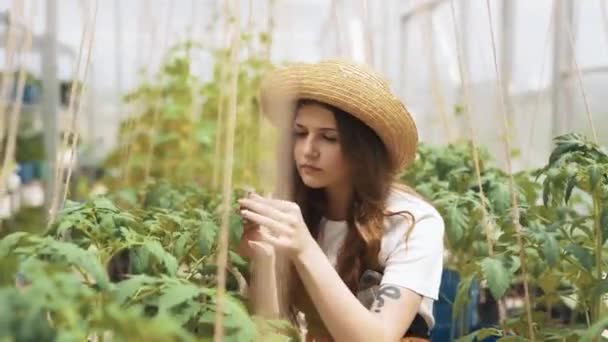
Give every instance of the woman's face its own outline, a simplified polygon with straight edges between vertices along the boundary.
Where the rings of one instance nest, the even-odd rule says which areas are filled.
[[[342,152],[339,134],[334,114],[330,110],[318,105],[303,105],[297,112],[294,123],[294,157],[298,172],[304,184],[312,188],[323,188],[343,184],[350,184],[351,179],[349,166]]]

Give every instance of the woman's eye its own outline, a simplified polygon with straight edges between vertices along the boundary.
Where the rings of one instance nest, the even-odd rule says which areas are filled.
[[[337,137],[331,136],[324,136],[324,139],[330,142],[336,142],[338,140]]]
[[[302,137],[306,135],[307,133],[303,131],[294,131],[294,135],[298,137]]]

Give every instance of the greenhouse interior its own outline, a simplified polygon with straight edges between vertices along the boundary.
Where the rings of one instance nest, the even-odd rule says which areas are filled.
[[[608,339],[608,98],[608,0],[112,0],[2,0],[0,8],[0,341],[598,341]],[[422,290],[378,280],[364,289],[365,275],[343,278],[373,264],[396,280],[395,270],[367,256],[383,250],[388,233],[373,225],[372,212],[382,215],[388,204],[372,202],[385,191],[379,175],[386,159],[405,154],[414,133],[417,137],[408,166],[391,173],[391,182],[403,184],[438,215],[440,226],[413,225],[404,239],[406,264],[402,276],[405,284],[421,284]],[[329,228],[332,192],[339,182],[353,193],[344,207],[344,241],[335,266],[327,258],[305,259],[327,251],[310,220],[317,211]],[[288,69],[298,90],[294,123],[274,119],[263,97],[293,105],[296,98],[267,91],[284,89],[272,77]],[[299,155],[324,161],[337,148],[351,173],[371,176],[366,180],[311,184],[342,171],[297,164]],[[341,113],[378,139],[384,158],[352,153],[354,136]],[[327,112],[339,137],[314,136],[316,127],[302,133],[300,121]],[[368,104],[334,104],[327,88],[347,99],[363,99]],[[426,269],[407,252],[436,261],[438,272]],[[312,193],[324,195],[308,205],[293,194]],[[435,245],[420,243],[420,235],[441,232]],[[309,312],[292,303],[296,296],[313,302]],[[372,112],[396,120],[375,127]],[[392,113],[382,104],[384,94],[400,105]],[[370,83],[347,82],[369,72],[375,75]],[[317,335],[312,313],[318,314],[326,333]],[[406,114],[416,131],[398,130]],[[422,318],[423,336],[411,335]],[[399,140],[387,142],[384,128]],[[369,294],[373,311],[361,298]],[[337,66],[324,74],[320,66]],[[248,241],[253,231],[262,240]],[[244,240],[252,253],[243,253]]]

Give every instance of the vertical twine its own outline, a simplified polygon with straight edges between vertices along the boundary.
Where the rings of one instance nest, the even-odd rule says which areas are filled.
[[[228,262],[228,234],[231,209],[232,181],[232,170],[234,162],[234,144],[237,109],[238,81],[240,37],[240,19],[239,2],[234,0],[229,2],[230,8],[229,13],[232,24],[232,36],[230,56],[229,83],[227,87],[229,91],[226,124],[226,143],[224,146],[224,165],[222,195],[222,210],[221,225],[219,235],[217,265],[217,304],[215,322],[214,341],[219,342],[223,341],[224,334],[223,323],[225,304],[225,296],[226,270]]]
[[[477,136],[470,111],[471,102],[470,87],[468,76],[465,70],[465,62],[463,58],[462,47],[461,36],[458,27],[456,17],[456,12],[454,4],[454,0],[450,1],[453,26],[456,41],[457,55],[459,70],[463,91],[463,113],[466,119],[469,132],[471,137],[472,151],[475,169],[475,174],[481,203],[482,217],[482,224],[486,237],[486,245],[488,249],[488,254],[490,257],[494,256],[493,243],[492,238],[494,230],[492,223],[493,222],[487,211],[486,206],[488,201],[483,190],[481,175],[480,159],[479,158]],[[499,308],[499,320],[502,325],[505,311],[502,299],[497,299]]]
[[[25,36],[21,51],[22,64],[19,71],[17,85],[16,100],[11,109],[9,125],[7,133],[6,145],[4,149],[4,156],[2,166],[0,173],[0,184],[4,185],[8,176],[10,164],[14,157],[18,127],[20,113],[26,78],[26,68],[23,59],[31,51],[33,19],[35,11],[32,8],[28,22],[28,27],[25,31]],[[3,109],[9,104],[8,98],[6,103],[1,105]],[[23,12],[23,8],[19,8],[20,12]],[[11,11],[11,13],[16,13],[17,11]]]
[[[95,28],[95,23],[91,24],[88,3],[86,3],[83,18],[85,22],[85,27],[84,27],[78,54],[77,64],[70,90],[69,102],[67,116],[72,124],[70,128],[62,138],[61,149],[68,144],[68,137],[74,135],[76,117],[75,102],[77,94],[80,95],[81,92],[78,85],[79,84],[81,69],[83,69],[82,61],[86,46],[86,52],[89,57],[92,47],[92,39]],[[63,166],[62,159],[63,155],[58,152],[56,156],[49,156],[49,158],[55,158],[55,186],[53,193],[49,216],[48,227],[50,227],[55,219],[60,206],[64,202],[60,202],[60,194],[63,194],[63,187],[68,187],[69,185],[64,178],[67,172],[73,168],[73,165]],[[83,84],[86,76],[89,64],[88,57],[84,65]],[[95,16],[92,21],[96,21],[96,8]],[[87,38],[89,39],[89,44],[87,45]],[[81,97],[80,101],[84,101]]]
[[[599,143],[590,107],[586,92],[583,84],[581,71],[577,61],[576,53],[576,49],[575,45],[570,20],[565,25],[568,37],[569,47],[570,45],[572,55],[572,59],[576,73],[578,84],[580,88],[585,108],[586,115],[589,127],[591,131],[594,142],[597,144]]]
[[[78,95],[79,97],[78,107],[72,117],[71,128],[69,132],[70,136],[72,136],[72,140],[68,150],[70,151],[70,161],[68,165],[67,176],[65,182],[66,186],[64,188],[62,199],[59,206],[61,206],[65,203],[69,189],[69,185],[72,173],[78,140],[79,136],[76,132],[77,120],[82,110],[85,95],[88,89],[87,79],[92,51],[91,50],[94,45],[96,28],[96,23],[98,8],[98,0],[93,0],[95,1],[93,17],[89,42],[83,80],[83,87]]]
[[[13,81],[13,75],[11,71],[16,49],[16,25],[13,25],[14,17],[18,10],[20,1],[13,0],[11,3],[11,10],[9,18],[9,24],[7,32],[6,53],[5,52],[6,60],[6,71],[2,76],[2,81],[0,85],[0,140],[4,138],[5,134],[5,124],[6,110],[10,101],[9,100],[9,94],[10,86]]]
[[[365,43],[364,41],[365,50],[365,54],[366,63],[372,66],[374,62],[373,43],[373,33],[371,27],[371,23],[369,5],[369,0],[363,0],[363,13],[364,31],[364,35]]]
[[[491,11],[490,0],[486,0],[486,5],[489,23],[492,46],[494,67],[497,77],[497,86],[499,87],[500,109],[502,113],[503,123],[503,134],[507,164],[507,171],[509,175],[509,186],[511,195],[512,209],[512,218],[514,227],[516,232],[517,242],[520,249],[520,259],[523,276],[524,296],[529,337],[534,342],[535,336],[528,282],[527,264],[523,240],[521,234],[519,208],[512,168],[512,162],[510,154],[511,148],[509,124],[508,123],[508,115],[506,109],[505,91],[498,65],[495,39],[494,34],[492,15]]]
[[[448,143],[452,141],[452,134],[449,123],[449,120],[446,107],[447,107],[445,97],[441,88],[441,83],[439,79],[439,75],[435,53],[435,48],[432,13],[430,10],[426,15],[425,25],[423,30],[424,36],[423,41],[426,41],[425,47],[426,47],[428,57],[430,61],[429,66],[429,70],[431,74],[432,86],[432,90],[434,101],[437,105],[436,109],[438,109],[446,139]]]
[[[151,167],[154,154],[154,144],[153,139],[157,129],[160,118],[161,108],[164,103],[164,94],[158,94],[158,97],[154,105],[153,119],[152,126],[148,131],[149,143],[148,150],[146,154],[146,158],[144,174],[144,182],[147,183],[150,179]],[[160,53],[161,65],[164,54],[168,46],[169,38],[171,34],[171,26],[173,18],[173,12],[174,8],[172,3],[168,3],[167,17],[165,25],[166,25],[165,29],[166,33]]]
[[[223,143],[225,143],[222,136],[222,132],[224,132],[225,118],[226,115],[224,114],[226,103],[226,91],[230,91],[223,86],[220,85],[218,97],[218,105],[215,149],[213,161],[212,190],[216,191],[219,190],[220,177],[223,173],[222,150],[225,149]],[[226,82],[227,69],[230,67],[220,61],[216,61],[220,63],[219,78],[219,84],[222,85]],[[223,32],[228,32],[230,28],[230,21],[228,18],[224,23],[224,28]],[[226,1],[225,6],[226,16],[230,17],[229,3]],[[225,39],[234,39],[234,37],[226,36]]]
[[[523,159],[526,165],[529,163],[532,149],[527,147],[533,146],[533,138],[535,135],[536,121],[540,108],[543,92],[541,91],[543,79],[545,68],[546,63],[544,62],[548,52],[549,42],[549,37],[553,21],[551,20],[552,16],[550,18],[547,28],[546,38],[544,44],[543,51],[541,55],[540,66],[540,73],[538,79],[538,92],[535,103],[534,108],[532,112],[531,119],[531,124],[530,133],[527,141],[527,145],[522,148],[524,155]]]
[[[143,107],[136,103],[134,110],[135,114],[127,115],[127,120],[125,124],[125,129],[126,135],[122,153],[122,158],[120,162],[121,168],[121,182],[124,187],[128,185],[130,177],[130,170],[129,165],[133,144],[137,142],[134,140],[140,132],[140,125],[137,121],[137,112]],[[156,31],[156,22],[152,15],[150,8],[149,0],[143,0],[143,8],[138,17],[138,33],[139,37],[137,43],[138,49],[136,59],[136,70],[142,65],[142,57],[140,51],[144,50],[144,32],[149,30],[149,35],[153,35]],[[143,68],[143,79],[147,81],[149,74],[149,67],[152,63],[153,52],[147,55],[147,62]],[[155,48],[154,40],[150,45],[149,50],[154,52]]]

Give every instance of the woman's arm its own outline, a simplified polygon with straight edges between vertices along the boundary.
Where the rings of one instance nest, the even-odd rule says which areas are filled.
[[[411,325],[421,303],[422,297],[418,294],[410,290],[396,286],[386,285],[380,287],[377,298],[372,306],[372,311],[368,311],[351,292],[339,276],[321,249],[316,245],[305,250],[294,259],[294,264],[324,323],[336,341],[398,341]]]
[[[253,313],[266,318],[273,319],[279,317],[279,310],[276,271],[276,257],[273,245],[260,241],[259,227],[247,221],[244,225],[244,231],[237,251],[241,256],[250,259],[250,274],[248,295]]]
[[[275,265],[275,259],[274,252],[269,256],[257,256],[251,259],[251,272],[249,292],[249,297],[252,302],[252,309],[255,314],[270,319],[274,319],[279,317],[279,310],[277,284]]]

